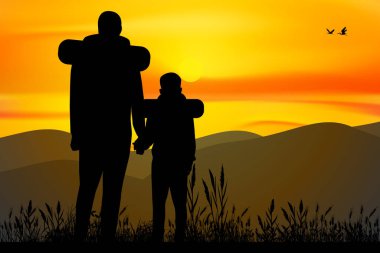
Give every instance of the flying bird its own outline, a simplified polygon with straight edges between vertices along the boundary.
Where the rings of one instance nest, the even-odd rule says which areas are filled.
[[[332,29],[330,32],[330,30],[326,28],[326,29],[328,33],[329,34],[333,34],[335,30],[336,29]]]
[[[340,34],[339,32],[338,34],[343,35],[347,35],[347,28],[345,27],[341,30]]]

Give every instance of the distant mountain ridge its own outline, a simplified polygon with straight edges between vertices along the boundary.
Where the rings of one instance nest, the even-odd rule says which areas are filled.
[[[71,138],[69,133],[57,130],[36,130],[34,131],[26,132],[8,136],[6,137],[0,138],[0,172],[45,162],[59,160],[78,160],[78,156],[77,152],[72,152],[70,148],[70,142]]]
[[[33,131],[21,133],[0,138],[0,172],[40,163],[58,160],[69,160],[78,161],[78,152],[71,152],[70,145],[71,135],[67,132],[56,130],[36,130]],[[197,148],[198,150],[216,145],[259,138],[263,138],[259,135],[245,131],[228,131],[225,132],[213,134],[203,137],[197,139]],[[380,137],[380,122],[354,127],[357,129]],[[139,156],[137,159],[131,157],[131,160],[141,160]],[[129,161],[133,163],[135,161]]]
[[[380,122],[375,123],[369,124],[359,126],[355,127],[360,130],[374,135],[380,137]]]
[[[56,130],[36,130],[34,131],[26,132],[0,138],[0,172],[51,161],[60,160],[78,161],[78,152],[71,151],[70,147],[71,135],[67,132]],[[215,145],[254,138],[257,138],[261,136],[249,132],[239,131],[227,131],[229,132],[217,133],[197,139],[197,149],[200,149]],[[130,158],[127,174],[133,176],[140,178],[144,178],[150,174],[150,164],[151,156],[150,151],[146,151],[144,157],[139,156],[132,152]],[[134,168],[139,167],[139,169]]]
[[[226,132],[218,133],[199,138],[197,140],[197,144],[196,142],[197,149],[201,149],[215,145],[216,145],[238,141],[249,140],[249,139],[260,138],[261,136],[250,132],[244,131],[228,131]]]
[[[65,160],[57,160],[33,165],[0,173],[0,221],[7,216],[11,208],[17,213],[21,205],[25,205],[32,199],[33,205],[41,207],[46,203],[55,206],[59,200],[65,211],[69,211],[75,207],[76,196],[79,187],[78,162]],[[128,206],[129,213],[137,219],[140,215],[145,219],[149,219],[150,210],[148,201],[140,201],[150,197],[150,183],[149,178],[144,180],[126,176],[123,191],[122,206]],[[99,184],[99,187],[94,204],[94,209],[100,211],[102,184]],[[130,202],[136,204],[131,206]]]
[[[380,177],[380,138],[352,127],[346,125],[334,123],[320,123],[294,129],[266,137],[207,148],[198,155],[199,177],[207,178],[207,170],[211,168],[215,171],[219,171],[222,164],[224,166],[229,185],[229,199],[240,207],[249,206],[254,210],[263,212],[270,199],[275,198],[279,204],[286,205],[286,201],[298,202],[301,198],[308,203],[314,205],[318,202],[321,206],[333,205],[335,213],[346,216],[350,208],[359,208],[362,204],[367,208],[373,208],[380,205],[380,187],[378,187],[378,181]]]
[[[311,209],[318,203],[321,207],[334,206],[334,212],[338,217],[347,216],[350,209],[358,210],[362,204],[368,209],[380,206],[380,188],[378,184],[380,177],[380,138],[371,133],[367,133],[362,127],[358,128],[336,123],[320,123],[294,129],[265,137],[257,137],[242,133],[243,139],[231,139],[227,142],[215,143],[211,141],[197,151],[197,186],[199,190],[202,204],[204,200],[201,177],[208,181],[208,170],[210,169],[218,176],[223,164],[228,185],[229,205],[235,204],[238,209],[249,207],[252,214],[263,213],[272,198],[276,199],[277,206],[286,205],[286,201],[298,202],[302,198]],[[57,160],[33,164],[8,171],[0,172],[0,219],[6,215],[10,207],[17,207],[31,199],[36,203],[53,202],[60,200],[68,206],[74,206],[78,182],[78,164],[76,160],[57,159]],[[132,152],[127,175],[136,174],[139,178],[126,176],[121,206],[127,206],[127,211],[133,221],[151,219],[151,196],[149,170],[150,172],[151,155],[149,151],[143,156],[137,156]],[[0,148],[2,148],[4,139],[0,139]],[[172,215],[172,210],[168,209],[168,216]],[[96,202],[99,207],[99,195]]]

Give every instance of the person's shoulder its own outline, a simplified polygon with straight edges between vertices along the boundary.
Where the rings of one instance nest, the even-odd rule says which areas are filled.
[[[89,42],[98,41],[100,37],[98,34],[95,34],[87,36],[83,39],[83,42]]]
[[[182,92],[179,96],[182,101],[183,101],[187,100],[186,96],[185,96]]]
[[[128,38],[121,36],[118,37],[118,38],[121,43],[126,43],[124,44],[130,45],[130,40]]]

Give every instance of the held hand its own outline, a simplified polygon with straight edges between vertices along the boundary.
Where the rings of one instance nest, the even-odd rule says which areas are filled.
[[[141,155],[145,154],[144,153],[144,149],[140,149],[136,148],[138,149],[135,148],[136,154]]]
[[[144,150],[136,150],[136,154],[141,155],[143,155],[144,154]]]
[[[134,145],[134,149],[136,152],[136,154],[141,155],[145,154],[144,153],[144,147],[142,142],[140,138],[139,138],[132,144]]]

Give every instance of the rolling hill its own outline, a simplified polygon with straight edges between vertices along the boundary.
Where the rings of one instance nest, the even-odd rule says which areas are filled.
[[[333,123],[323,123],[303,127],[263,138],[241,142],[231,143],[227,146],[220,145],[203,150],[199,153],[198,162],[200,170],[211,168],[216,170],[223,164],[225,168],[229,186],[230,199],[238,205],[249,206],[254,210],[263,212],[265,204],[268,205],[270,199],[275,198],[282,206],[288,201],[298,202],[301,198],[312,206],[318,202],[323,206],[333,205],[336,213],[340,215],[346,215],[351,207],[359,209],[361,204],[369,208],[373,208],[380,205],[380,189],[377,185],[380,177],[380,158],[378,154],[380,150],[380,138],[345,125]]]
[[[71,135],[67,132],[55,130],[36,130],[0,138],[0,172],[37,164],[61,160],[78,161],[78,152],[71,151],[70,147]],[[229,131],[226,132],[214,134],[197,139],[197,148],[200,149],[219,144],[261,137],[253,133],[241,131]],[[150,167],[152,158],[151,154],[148,150],[143,157],[132,152],[130,157],[127,175],[142,179],[150,175]]]
[[[204,146],[197,151],[197,185],[201,194],[202,204],[204,200],[201,178],[208,180],[208,168],[218,176],[222,165],[224,166],[228,187],[229,203],[237,205],[238,211],[248,206],[252,215],[262,214],[267,207],[271,199],[275,198],[277,205],[284,205],[288,201],[297,202],[302,198],[311,209],[318,203],[322,207],[334,206],[334,213],[339,217],[347,217],[350,208],[359,209],[362,203],[368,210],[380,205],[380,188],[378,184],[380,177],[380,138],[353,127],[335,123],[321,123],[298,128],[266,137],[241,139]],[[10,207],[17,207],[31,199],[36,203],[48,202],[53,203],[60,199],[65,206],[74,206],[78,183],[77,160],[55,160],[22,167],[0,173],[0,217],[5,216]],[[122,204],[127,207],[127,211],[133,221],[150,219],[151,209],[150,177],[140,178],[126,176]],[[128,170],[149,170],[150,162],[149,151],[148,155],[138,156],[132,155]],[[172,217],[172,209],[167,212]],[[99,207],[99,195],[96,202]],[[173,205],[168,201],[168,206]]]
[[[74,161],[62,160],[60,161],[52,161],[33,165],[0,173],[0,220],[8,215],[11,207],[17,213],[21,205],[26,205],[31,199],[34,206],[43,207],[45,203],[55,206],[59,200],[66,211],[74,208],[79,185],[78,162]],[[128,206],[128,211],[137,221],[140,215],[145,219],[149,219],[150,211],[148,198],[150,200],[150,178],[143,180],[131,177],[125,177],[125,186],[123,190],[123,197],[122,206]],[[101,196],[102,187],[100,183],[94,204],[94,209],[100,210]]]
[[[377,136],[380,137],[380,122],[375,123],[369,124],[359,126],[355,127],[360,130]]]
[[[259,138],[262,136],[250,132],[240,131],[229,131],[227,132],[218,133],[199,138],[196,141],[196,146],[198,151],[209,147],[221,144],[226,144],[241,141]],[[127,175],[141,179],[143,179],[150,175],[151,167],[152,156],[150,151],[146,151],[143,156],[137,155],[133,152],[131,153],[128,167],[127,171]]]
[[[233,142],[247,140],[251,139],[260,138],[261,136],[250,132],[242,131],[230,131],[226,132],[218,133],[202,137],[197,139],[196,146],[197,144],[197,149],[201,149],[220,144]]]
[[[56,130],[36,130],[0,138],[0,172],[19,168],[35,164],[58,160],[78,160],[78,156],[77,152],[72,152],[70,148],[70,142],[71,138],[69,133]]]

